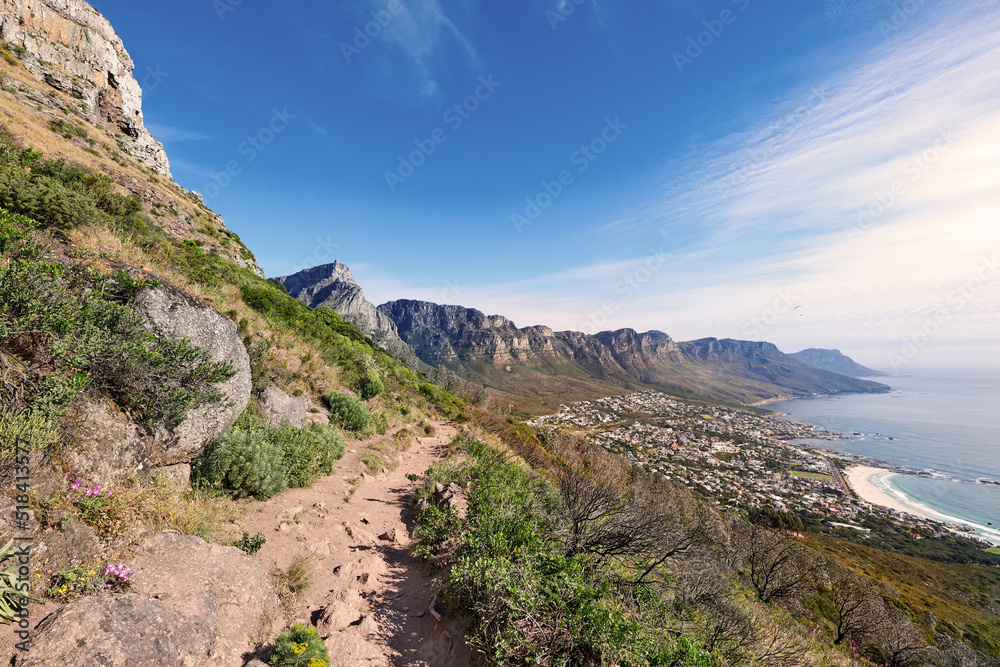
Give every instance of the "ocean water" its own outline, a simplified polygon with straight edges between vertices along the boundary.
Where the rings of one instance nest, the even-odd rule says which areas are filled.
[[[941,520],[957,520],[973,525],[978,535],[1000,544],[1000,486],[983,482],[1000,481],[1000,379],[984,378],[899,376],[873,379],[893,387],[893,393],[877,395],[862,394],[778,402],[765,406],[785,415],[790,420],[814,425],[850,436],[845,440],[816,442],[817,446],[868,458],[887,465],[925,472],[926,476],[894,474],[871,480],[884,491],[915,509],[930,510]]]

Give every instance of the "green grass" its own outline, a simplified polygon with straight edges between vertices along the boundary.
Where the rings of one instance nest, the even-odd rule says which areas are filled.
[[[999,555],[1000,555],[1000,547],[993,547],[995,548],[991,548],[984,550],[988,553]]]
[[[791,471],[791,476],[801,478],[815,479],[827,481],[833,481],[832,476],[824,474],[801,471]]]

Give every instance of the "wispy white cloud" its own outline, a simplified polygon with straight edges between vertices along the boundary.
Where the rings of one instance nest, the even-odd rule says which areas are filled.
[[[459,26],[459,22],[465,20],[475,12],[475,0],[458,0],[445,7],[442,0],[408,0],[399,4],[400,10],[394,14],[392,20],[377,38],[400,59],[397,65],[401,65],[419,94],[425,98],[433,97],[439,90],[439,69],[455,58],[448,58],[457,52],[464,61],[474,67],[479,60],[472,41]],[[385,10],[386,3],[381,0],[369,0],[363,3],[364,10],[358,13],[359,20],[366,21],[371,19],[371,12]]]

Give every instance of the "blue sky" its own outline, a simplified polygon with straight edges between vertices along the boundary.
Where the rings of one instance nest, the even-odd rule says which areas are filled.
[[[1000,367],[1000,76],[1000,13],[991,2],[682,0],[611,3],[606,0],[361,0],[350,2],[255,3],[236,0],[176,0],[166,4],[92,0],[118,31],[136,64],[148,127],[164,142],[178,183],[200,192],[252,249],[268,276],[281,275],[337,258],[350,266],[373,302],[407,297],[459,304],[509,316],[514,322],[588,331],[624,327],[664,330],[680,340],[711,336],[771,341],[788,352],[809,346],[839,347],[866,363],[902,373],[949,366]]]

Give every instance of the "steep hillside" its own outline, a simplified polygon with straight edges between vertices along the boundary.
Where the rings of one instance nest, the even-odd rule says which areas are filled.
[[[145,131],[130,59],[107,22],[82,1],[4,2],[0,7],[0,142],[0,487],[0,621],[32,630],[50,613],[48,638],[29,657],[12,631],[0,636],[4,665],[16,651],[20,665],[93,664],[158,664],[239,665],[259,640],[273,640],[281,627],[271,572],[232,546],[252,549],[239,529],[252,503],[291,488],[306,487],[333,470],[347,437],[378,438],[384,451],[364,452],[365,465],[394,467],[384,442],[404,443],[389,436],[440,415],[461,416],[464,404],[385,352],[355,326],[328,308],[311,309],[264,278],[251,253],[198,196],[171,181],[162,148]],[[30,593],[45,602],[28,606],[7,577],[15,538],[32,543]],[[68,619],[85,640],[78,645],[58,619]],[[140,582],[123,572],[139,569],[145,567]],[[140,626],[152,633],[141,638],[133,629]]]
[[[787,355],[812,367],[852,377],[877,377],[886,376],[887,374],[864,366],[845,355],[840,350],[812,348]]]
[[[678,343],[662,332],[639,333],[630,329],[589,335],[577,332],[556,332],[542,325],[520,329],[508,319],[457,306],[442,306],[425,302],[402,300],[381,305],[378,310],[395,322],[400,336],[426,364],[443,367],[509,395],[513,404],[527,412],[544,412],[564,401],[654,387],[674,393],[750,404],[776,398],[848,392],[880,392],[888,387],[815,369],[792,359],[768,343],[710,339]]]
[[[173,242],[189,242],[188,253],[196,250],[224,259],[263,277],[252,253],[196,193],[185,190],[170,179],[169,163],[160,143],[153,138],[143,124],[140,85],[133,76],[133,63],[113,28],[98,12],[81,0],[26,2],[19,0],[0,0],[0,125],[18,149],[31,148],[49,159],[85,167],[102,178],[101,189],[135,200],[136,211],[141,208],[150,228]],[[6,178],[7,191],[0,206],[13,206],[11,190],[24,199],[33,190],[40,195],[50,186]],[[88,240],[69,233],[69,242],[108,246],[117,244],[112,239]],[[138,264],[139,256],[124,259]]]

